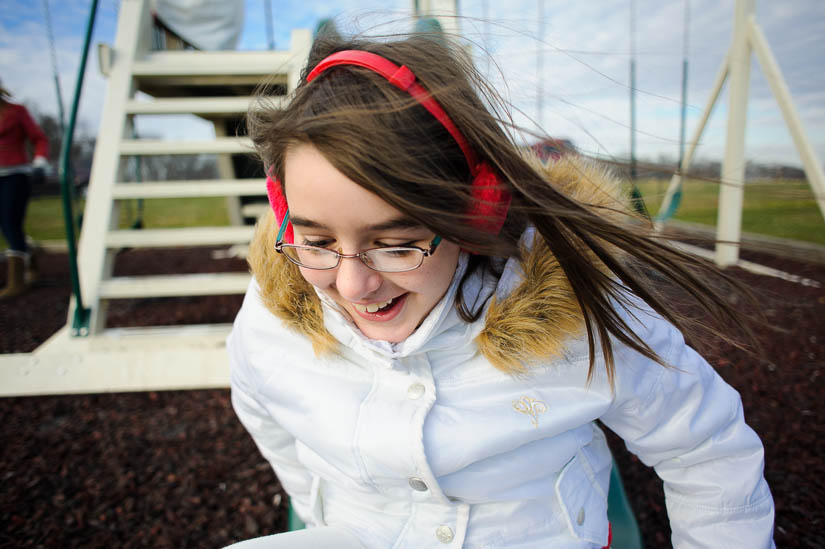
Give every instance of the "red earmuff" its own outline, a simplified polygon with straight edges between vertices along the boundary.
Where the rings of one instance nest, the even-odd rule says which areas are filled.
[[[473,149],[443,109],[417,81],[411,70],[405,66],[399,66],[385,58],[373,53],[357,50],[345,50],[333,54],[322,60],[307,76],[307,82],[311,82],[321,73],[328,68],[340,65],[355,65],[369,69],[381,75],[398,88],[409,93],[443,125],[457,143],[464,155],[473,177],[472,192],[474,203],[469,213],[472,217],[471,225],[491,234],[498,234],[505,222],[511,199],[510,193],[501,185],[495,172],[486,162],[478,162]],[[281,190],[280,182],[268,175],[267,180],[267,191],[270,204],[276,216],[277,223],[281,224],[288,212],[288,206]],[[294,239],[292,226],[289,222],[282,237],[285,242],[292,243]]]
[[[280,226],[288,213],[288,207],[286,199],[281,189],[280,181],[267,174],[266,183],[267,193],[269,202],[272,209],[275,214],[276,221]],[[290,244],[294,243],[294,235],[293,228],[291,223],[287,223],[283,236],[283,241]]]

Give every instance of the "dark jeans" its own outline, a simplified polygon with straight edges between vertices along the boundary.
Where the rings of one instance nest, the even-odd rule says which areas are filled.
[[[0,225],[3,235],[7,241],[11,250],[22,252],[28,252],[23,225],[31,192],[31,188],[28,176],[24,174],[14,174],[6,176],[0,176]]]

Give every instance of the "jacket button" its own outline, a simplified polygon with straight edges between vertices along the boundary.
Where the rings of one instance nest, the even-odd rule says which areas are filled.
[[[454,538],[454,534],[451,528],[445,525],[441,525],[436,530],[436,536],[439,541],[446,544],[451,542]]]
[[[428,487],[422,479],[416,477],[412,477],[408,479],[410,487],[415,490],[423,492],[428,490]]]
[[[579,511],[576,521],[579,526],[580,526],[584,523],[585,519],[585,511],[582,507]]]
[[[414,383],[408,387],[407,391],[407,395],[409,399],[413,400],[417,400],[425,394],[426,390],[425,385],[418,383]]]

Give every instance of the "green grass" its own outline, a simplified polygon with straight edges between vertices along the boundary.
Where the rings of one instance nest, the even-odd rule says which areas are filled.
[[[747,232],[810,242],[825,245],[825,221],[815,201],[810,188],[805,181],[776,180],[778,181],[748,183],[745,188],[742,230]],[[698,180],[688,180],[683,187],[682,201],[673,219],[716,227],[719,183]],[[656,215],[669,180],[641,180],[638,185],[651,215]]]
[[[143,201],[143,228],[164,228],[194,226],[220,226],[229,224],[225,198],[220,197],[206,197],[186,199],[152,199]],[[61,199],[54,197],[37,197],[30,201],[25,223],[26,234],[37,241],[65,239],[65,227]],[[123,228],[129,228],[137,218],[138,206],[136,199],[121,202],[119,226]],[[82,212],[84,205],[82,201],[76,206],[75,216]],[[4,249],[7,245],[6,240],[0,236],[0,245]]]
[[[49,198],[41,197],[32,199],[29,205],[25,221],[25,227],[26,233],[37,241],[46,240],[65,240],[65,229],[64,218],[61,199],[57,198]]]
[[[144,200],[143,211],[144,228],[165,228],[195,226],[221,226],[230,224],[226,204],[226,199],[221,197],[202,197],[200,198],[176,199],[150,199]],[[121,228],[128,228],[137,217],[138,205],[136,200],[130,200],[121,206],[120,224]]]

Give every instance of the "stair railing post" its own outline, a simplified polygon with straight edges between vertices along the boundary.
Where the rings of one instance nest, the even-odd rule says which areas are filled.
[[[72,205],[73,201],[73,173],[71,163],[71,153],[79,103],[96,15],[98,0],[92,0],[88,19],[75,88],[69,121],[65,129],[61,150],[59,169],[64,219],[66,230],[72,289],[75,302],[74,313],[71,322],[71,335],[76,336],[86,336],[89,332],[90,309],[84,306],[80,287],[78,271],[74,213]]]

